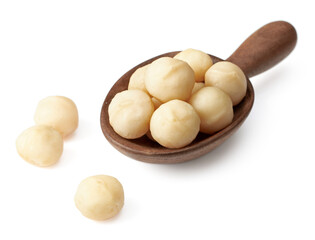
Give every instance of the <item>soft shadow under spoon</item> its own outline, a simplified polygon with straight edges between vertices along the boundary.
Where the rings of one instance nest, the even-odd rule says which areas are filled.
[[[209,152],[221,144],[235,132],[242,124],[250,112],[254,101],[254,90],[248,77],[252,77],[269,69],[285,58],[294,49],[297,39],[296,31],[292,25],[283,21],[277,21],[268,24],[259,29],[248,38],[241,45],[227,60],[236,64],[242,69],[247,77],[248,86],[245,98],[234,109],[234,117],[231,124],[217,133],[210,135],[199,133],[195,140],[188,146],[178,149],[168,149],[151,140],[146,136],[132,140],[125,139],[116,134],[109,123],[108,110],[108,106],[115,94],[127,89],[130,77],[136,69],[150,63],[158,58],[166,56],[173,57],[180,51],[166,53],[150,59],[136,66],[123,75],[113,86],[106,97],[101,110],[101,127],[105,137],[118,151],[130,157],[144,162],[155,163],[179,163],[194,159]],[[222,59],[209,54],[214,62],[222,61]]]

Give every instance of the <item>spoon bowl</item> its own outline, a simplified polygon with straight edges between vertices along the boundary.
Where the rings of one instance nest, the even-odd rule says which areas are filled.
[[[197,158],[209,152],[221,144],[227,139],[240,127],[247,117],[250,112],[254,102],[254,89],[248,77],[254,76],[270,68],[275,65],[287,56],[293,49],[296,43],[297,36],[294,27],[289,23],[282,21],[270,23],[262,27],[249,37],[227,60],[236,64],[242,69],[247,77],[247,91],[243,100],[236,106],[234,106],[234,117],[232,123],[225,128],[216,133],[211,135],[199,133],[194,141],[190,144],[182,148],[176,149],[168,149],[149,139],[146,135],[140,138],[131,140],[123,138],[114,131],[109,122],[108,107],[114,96],[119,92],[128,89],[129,80],[131,75],[139,68],[148,64],[161,57],[173,57],[180,51],[171,52],[160,55],[150,59],[136,66],[123,75],[113,86],[108,93],[103,104],[101,111],[101,127],[105,137],[118,151],[134,159],[151,163],[178,163],[183,162]],[[209,54],[214,63],[224,60]]]

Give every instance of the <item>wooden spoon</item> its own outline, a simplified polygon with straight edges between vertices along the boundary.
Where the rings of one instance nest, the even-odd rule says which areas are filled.
[[[130,157],[144,162],[155,163],[179,163],[194,159],[209,152],[221,144],[235,132],[242,124],[248,115],[252,107],[254,100],[254,91],[251,82],[247,79],[248,86],[246,95],[240,104],[234,107],[234,117],[232,123],[222,130],[212,135],[199,133],[195,140],[188,146],[178,149],[168,149],[151,140],[146,136],[132,140],[125,139],[116,134],[109,123],[108,107],[115,94],[127,89],[130,77],[138,68],[148,64],[157,59],[164,56],[173,57],[180,51],[176,51],[163,54],[148,60],[133,68],[122,76],[114,85],[109,92],[103,104],[101,111],[101,127],[104,134],[108,141],[120,152]],[[287,56],[294,49],[297,39],[296,31],[292,25],[283,21],[277,21],[268,24],[259,29],[248,38],[243,43],[227,60],[236,64],[243,70],[246,76],[252,77],[269,69],[278,63]],[[222,60],[220,58],[210,55],[214,63]]]

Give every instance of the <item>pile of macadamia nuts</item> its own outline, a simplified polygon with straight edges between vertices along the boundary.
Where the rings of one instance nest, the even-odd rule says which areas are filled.
[[[40,167],[47,167],[57,163],[61,156],[63,151],[63,138],[74,132],[78,126],[78,111],[74,102],[69,98],[62,96],[50,96],[43,99],[39,102],[35,112],[34,119],[36,125],[27,129],[18,136],[16,143],[16,147],[19,154],[23,159],[30,163]]]
[[[74,102],[69,98],[61,96],[50,96],[40,101],[36,109],[34,118],[36,125],[27,129],[20,134],[17,139],[16,144],[17,151],[22,158],[33,165],[41,167],[48,167],[58,162],[63,152],[63,139],[74,132],[78,126],[78,111]],[[106,220],[118,214],[124,205],[124,193],[122,184],[114,177],[106,175],[95,175],[84,179],[78,186],[74,199],[75,204],[79,211],[86,217],[95,220]]]
[[[199,132],[213,134],[228,126],[232,122],[234,114],[233,107],[241,102],[246,93],[247,87],[246,76],[238,66],[230,62],[222,61],[214,64],[210,56],[202,51],[191,49],[187,49],[172,57],[162,57],[145,66],[137,69],[130,78],[128,89],[115,95],[110,104],[108,110],[110,124],[116,133],[125,138],[130,139],[140,138],[146,134],[161,145],[167,148],[180,148],[189,145],[196,137]]]

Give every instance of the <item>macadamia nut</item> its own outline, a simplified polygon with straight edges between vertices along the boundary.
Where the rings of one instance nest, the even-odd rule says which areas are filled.
[[[95,220],[105,220],[114,216],[121,210],[124,204],[124,193],[123,188],[120,182],[115,178],[110,176],[104,175],[98,175],[85,178],[79,185],[74,198],[75,204],[79,211],[86,217]]]
[[[139,68],[134,72],[130,78],[128,86],[128,90],[137,89],[141,90],[147,93],[148,93],[146,88],[145,85],[145,74],[146,70],[149,65],[145,65],[145,66]]]
[[[241,102],[245,95],[246,95],[247,85],[246,77],[242,70],[236,65],[230,62],[225,61],[221,62],[217,62],[206,72],[205,77],[205,86],[213,86],[219,88],[229,95],[232,100],[234,106]]]
[[[192,69],[186,62],[176,59],[168,57],[161,57],[153,62],[149,65],[146,71],[145,80],[145,84],[146,88],[151,95],[156,98],[162,102],[166,102],[175,99],[184,100],[188,100],[191,94],[195,81],[194,77],[194,73]]]
[[[78,126],[78,112],[77,108],[75,104],[71,99],[61,96],[51,96],[44,99],[39,102],[35,113],[34,120],[37,125],[45,125],[50,126],[61,133],[63,137],[67,136],[76,130]]]
[[[160,144],[165,147],[170,148],[180,148],[185,146],[189,144],[194,140],[197,135],[199,131],[200,125],[200,121],[199,117],[193,107],[189,104],[183,101],[179,100],[172,100],[168,102],[163,104],[153,113],[150,124],[150,130],[153,138]]]
[[[63,150],[63,139],[60,133],[54,129],[48,126],[41,125],[37,125],[30,128],[21,133],[17,139],[16,144],[17,151],[22,158],[28,162],[37,166],[46,167],[54,164],[58,161],[62,154]]]
[[[144,135],[149,129],[149,125],[150,119],[154,110],[154,107],[150,96],[144,92],[140,90],[125,90],[115,95],[108,107],[109,121],[115,132],[121,136],[128,139],[133,139],[138,138]]]
[[[201,121],[200,130],[202,133],[212,134],[224,128],[232,122],[234,113],[233,112],[233,107],[232,102],[230,98],[226,93],[219,89],[215,87],[205,87],[193,94],[189,102],[194,108],[199,116]]]
[[[177,54],[174,58],[177,59],[187,62],[193,70],[195,75],[195,80],[196,82],[200,82],[204,81],[204,77],[207,70],[211,67],[213,63],[211,57],[207,54],[201,51],[193,49],[187,49]]]

